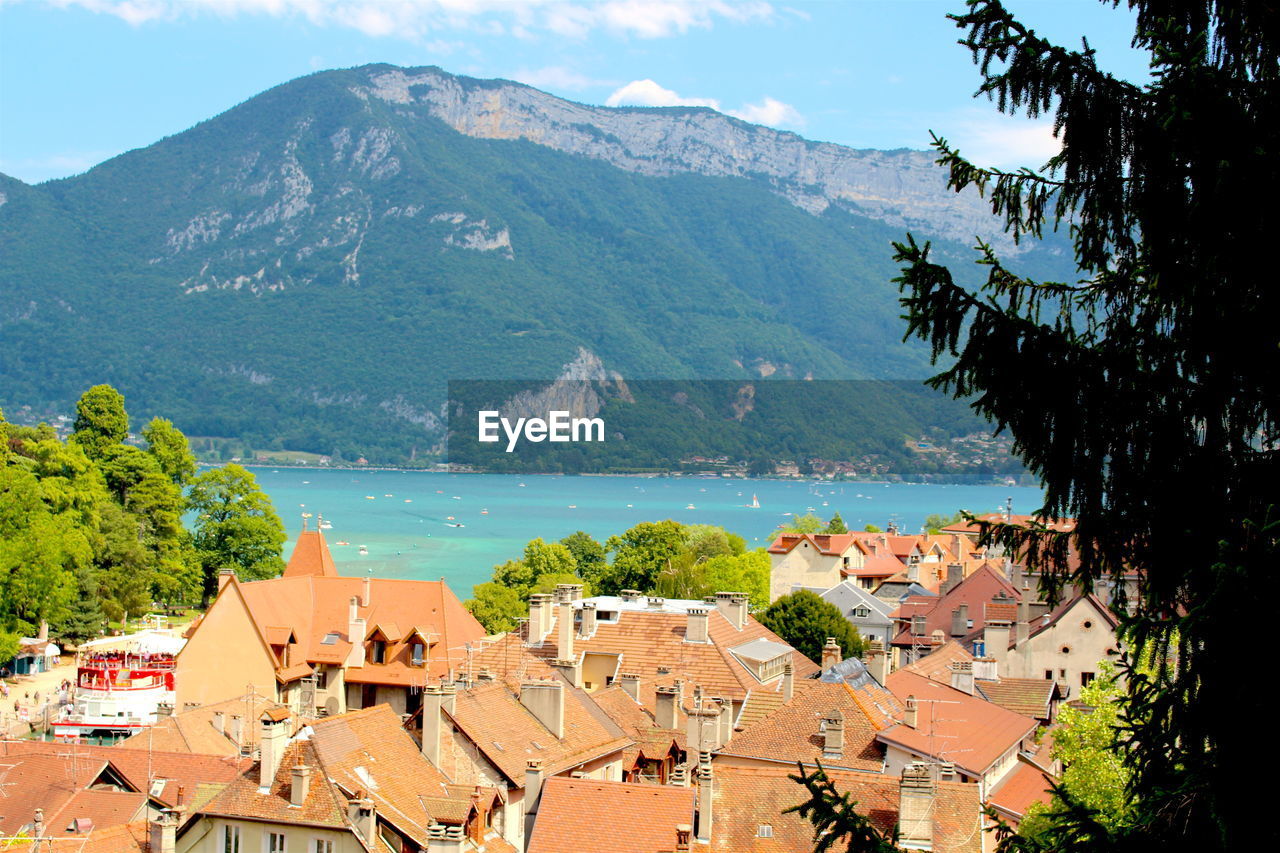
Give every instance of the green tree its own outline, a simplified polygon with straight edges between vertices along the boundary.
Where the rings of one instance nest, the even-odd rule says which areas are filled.
[[[490,634],[512,631],[517,626],[518,620],[528,614],[528,602],[513,590],[493,581],[476,585],[473,589],[473,597],[465,602],[465,606]]]
[[[832,517],[826,528],[826,532],[830,534],[843,534],[849,532],[846,524],[838,511]]]
[[[746,549],[745,539],[718,526],[703,524],[685,526],[685,549],[698,557],[710,558],[715,556],[743,554]]]
[[[578,570],[584,577],[593,574],[607,563],[606,551],[603,545],[584,531],[578,531],[561,539],[560,543],[569,549],[574,558]]]
[[[157,417],[147,424],[142,433],[144,438],[148,443],[148,451],[156,460],[161,471],[178,486],[185,486],[195,474],[197,467],[195,459],[186,436],[167,419]]]
[[[824,532],[826,525],[821,518],[811,512],[803,515],[793,515],[790,522],[780,528],[780,532],[788,534],[811,534]]]
[[[6,664],[16,656],[21,646],[18,634],[0,628],[0,665]]]
[[[776,600],[757,616],[759,621],[798,651],[815,662],[821,662],[823,647],[827,638],[835,638],[841,647],[843,657],[860,657],[864,650],[864,644],[856,629],[841,613],[838,607],[807,590],[798,590]]]
[[[941,530],[952,525],[960,523],[964,520],[964,512],[958,512],[949,516],[941,514],[931,514],[925,517],[923,525],[929,535],[935,535],[939,534]]]
[[[1239,650],[1269,646],[1267,621],[1240,619],[1240,590],[1267,589],[1280,556],[1275,477],[1280,419],[1279,290],[1268,247],[1275,231],[1275,212],[1256,203],[1280,192],[1280,137],[1274,127],[1280,92],[1280,21],[1271,2],[1129,0],[1137,22],[1132,46],[1150,54],[1151,80],[1137,85],[1104,72],[1089,45],[1073,52],[1049,42],[1021,23],[996,0],[973,0],[955,20],[982,74],[979,90],[1008,114],[1051,115],[1063,149],[1038,172],[977,169],[941,138],[935,141],[954,190],[978,189],[1017,239],[1038,238],[1046,229],[1069,225],[1079,280],[1062,283],[1033,281],[1012,271],[986,243],[977,247],[987,280],[975,290],[963,286],[913,238],[896,246],[909,334],[927,341],[944,369],[930,384],[972,400],[975,410],[1012,435],[1015,451],[1045,488],[1041,518],[1075,518],[1070,530],[996,523],[983,525],[982,540],[1001,544],[1042,577],[1042,590],[1052,601],[1069,582],[1087,590],[1134,572],[1142,581],[1123,626],[1129,648],[1155,648],[1160,665],[1149,675],[1126,665],[1120,752],[1128,773],[1134,819],[1117,831],[1102,825],[1098,813],[1079,804],[1056,818],[1044,845],[1004,839],[1020,849],[1225,851],[1276,844],[1277,829],[1256,822],[1269,808],[1269,789],[1241,769],[1256,759],[1256,731],[1230,721],[1268,719],[1271,701],[1254,684],[1256,665]],[[1202,498],[1191,524],[1184,503],[1189,483]]]
[[[208,603],[217,589],[217,574],[224,568],[234,569],[242,580],[264,579],[278,575],[284,567],[281,551],[286,538],[284,528],[267,495],[260,490],[252,473],[238,465],[230,464],[223,467],[210,469],[193,478],[188,499],[188,509],[195,514],[193,544],[202,572],[204,605]]]
[[[555,576],[559,578],[571,578],[575,580],[563,580],[559,582],[577,582],[577,564],[570,549],[559,542],[549,543],[539,537],[527,543],[520,560],[510,560],[494,568],[493,581],[510,589],[521,599],[527,599],[544,576]]]
[[[761,548],[747,553],[715,556],[705,561],[702,566],[708,594],[719,592],[743,592],[748,594],[752,607],[765,607],[769,604],[771,562],[766,551]]]
[[[589,577],[598,594],[613,595],[624,589],[651,590],[659,574],[684,548],[685,539],[683,526],[671,519],[658,522],[641,522],[620,535],[610,536],[605,546],[613,555],[613,560],[596,577]]]
[[[51,626],[51,633],[60,639],[77,643],[99,636],[106,624],[107,618],[100,605],[99,592],[91,571],[81,571],[77,573],[75,598],[69,605],[65,616]]]
[[[873,533],[878,533],[882,532],[882,529],[876,525],[872,524],[868,524],[864,526],[864,532]]]
[[[119,444],[127,437],[129,423],[123,395],[110,385],[103,384],[92,387],[81,396],[77,403],[72,440],[84,448],[86,455],[93,459],[99,458],[107,447]]]

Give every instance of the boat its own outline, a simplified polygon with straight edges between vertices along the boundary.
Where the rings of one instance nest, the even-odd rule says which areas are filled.
[[[342,546],[349,546],[350,544],[349,542],[345,541],[338,541],[335,545]]]
[[[76,661],[77,670],[72,700],[50,726],[56,740],[74,740],[83,737],[129,735],[155,724],[161,704],[173,706],[175,695],[175,657],[185,643],[183,638],[169,631],[152,630],[130,635],[104,638],[84,643],[77,652]]]
[[[573,504],[567,506],[567,508],[572,509],[576,509],[577,507],[577,505],[571,505]]]
[[[328,530],[332,529],[332,524],[327,521],[321,521],[319,524],[319,529],[324,530]]]
[[[691,503],[686,506],[685,510],[692,510],[696,509],[696,506]]]
[[[461,523],[454,522],[452,523],[447,523],[447,527],[448,526],[455,528],[461,528],[465,525]]]
[[[368,549],[366,545],[361,545],[358,550],[359,555],[366,555],[369,553]]]
[[[404,499],[404,503],[412,503],[412,499]]]
[[[374,500],[377,498],[376,497],[372,495],[368,495],[367,494],[366,499],[370,500]]]
[[[486,516],[489,512],[486,508],[481,510],[481,514]]]
[[[757,495],[753,493],[752,503],[750,504],[750,508],[760,508],[761,506]]]

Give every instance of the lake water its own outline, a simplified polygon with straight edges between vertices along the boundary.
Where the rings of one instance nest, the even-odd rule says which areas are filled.
[[[1038,489],[998,486],[838,483],[732,479],[530,476],[272,468],[254,468],[260,486],[270,495],[291,539],[284,549],[288,557],[306,511],[321,516],[333,526],[324,533],[341,574],[420,579],[445,579],[460,598],[469,598],[472,585],[489,580],[493,565],[519,556],[528,540],[539,537],[552,541],[582,529],[601,541],[642,521],[672,519],[684,523],[708,523],[724,527],[744,537],[750,547],[766,546],[789,513],[815,512],[826,519],[838,510],[852,530],[895,521],[905,531],[917,531],[928,514],[995,510],[1012,496],[1015,513],[1038,508],[1042,495]],[[759,497],[760,508],[750,508],[753,495]]]

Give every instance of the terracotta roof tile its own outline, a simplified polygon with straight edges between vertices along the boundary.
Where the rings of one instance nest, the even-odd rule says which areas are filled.
[[[985,680],[975,680],[976,690],[989,701],[1006,709],[1036,719],[1048,719],[1050,706],[1057,684],[1052,680],[1012,678],[1001,678],[997,681]]]
[[[677,826],[684,825],[693,829],[695,789],[678,786],[642,784],[556,777],[545,781],[527,853],[660,853],[676,850]]]
[[[807,541],[823,555],[832,556],[840,556],[844,554],[853,546],[855,539],[855,534],[780,534],[767,549],[768,553],[783,554],[788,553],[801,543]]]
[[[943,684],[951,685],[951,671],[950,667],[953,662],[973,662],[974,656],[958,642],[952,640],[920,659],[902,668]]]
[[[46,842],[40,847],[43,852],[52,849],[60,853],[150,853],[148,822],[143,820],[100,829],[96,829],[81,838],[73,838],[63,834],[57,834],[56,847]],[[14,843],[4,848],[7,853],[34,853],[35,841]]]
[[[1048,804],[1051,799],[1050,788],[1053,780],[1041,770],[1031,764],[1020,761],[1017,767],[1007,774],[1000,784],[988,797],[988,803],[1015,820],[1020,820],[1032,804],[1037,802]]]
[[[321,530],[303,530],[299,536],[284,572],[283,577],[314,576],[338,577],[338,572]]]
[[[966,632],[981,631],[989,617],[986,608],[1001,594],[1016,602],[1021,594],[1002,574],[989,564],[985,564],[941,597],[910,596],[893,615],[908,624],[891,643],[896,646],[909,646],[914,644],[916,635],[912,634],[910,623],[913,616],[925,615],[925,631],[922,637],[928,639],[938,630],[945,637],[950,638],[952,611],[962,604],[966,605],[974,626]]]
[[[788,778],[795,768],[744,768],[713,764],[713,828],[710,853],[795,853],[814,849],[814,826],[794,812],[785,815],[783,811],[804,801],[808,795],[802,786]],[[952,782],[937,782],[933,813],[934,835],[932,849],[936,853],[979,853],[983,848],[982,816],[977,785]],[[887,835],[897,826],[899,811],[899,779],[875,773],[833,770],[828,773],[838,790],[850,793],[858,812],[868,816],[875,827]],[[767,826],[767,835],[760,830]]]
[[[270,789],[264,792],[259,791],[259,772],[256,764],[237,778],[200,810],[204,814],[243,818],[291,824],[342,828],[349,827],[346,817],[346,803],[333,785],[329,783],[312,744],[308,741],[295,740],[287,745]],[[311,766],[313,771],[306,799],[300,808],[292,807],[290,801],[293,767],[300,763]]]
[[[256,723],[264,709],[277,705],[275,701],[255,692],[240,697],[206,705],[160,719],[155,725],[121,742],[117,746],[145,750],[197,753],[211,755],[240,756],[242,743],[251,748],[257,744],[259,727]],[[239,716],[241,721],[240,744],[232,738],[232,716]],[[217,714],[222,714],[223,730],[218,732],[215,721]]]
[[[93,789],[79,791],[63,806],[52,814],[46,811],[45,818],[48,834],[55,835],[69,834],[76,831],[75,822],[86,821],[88,826],[105,828],[125,824],[146,816],[147,797],[144,793],[127,791]]]
[[[1035,720],[1002,708],[977,696],[973,696],[901,668],[888,676],[888,688],[903,702],[911,695],[918,700],[917,723],[915,727],[900,724],[880,732],[878,737],[882,742],[894,744],[918,754],[951,761],[971,776],[980,777],[1003,755],[1019,746],[1036,728]]]
[[[48,826],[54,826],[49,820],[79,793],[95,782],[107,769],[107,763],[104,759],[89,758],[78,761],[51,754],[17,754],[9,750],[0,759],[0,791],[3,797],[0,812],[0,836],[17,834],[33,821],[36,809],[43,808]]]

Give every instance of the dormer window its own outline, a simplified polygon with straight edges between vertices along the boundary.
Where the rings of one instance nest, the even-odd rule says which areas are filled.
[[[869,617],[871,612],[869,608],[865,606],[859,606],[853,609],[854,615],[859,618],[864,618]]]
[[[411,646],[411,661],[413,666],[423,666],[425,658],[425,648],[423,643],[419,642],[414,642]]]
[[[385,663],[386,653],[386,642],[380,639],[376,639],[371,642],[370,654],[372,663],[377,664],[381,664]]]

